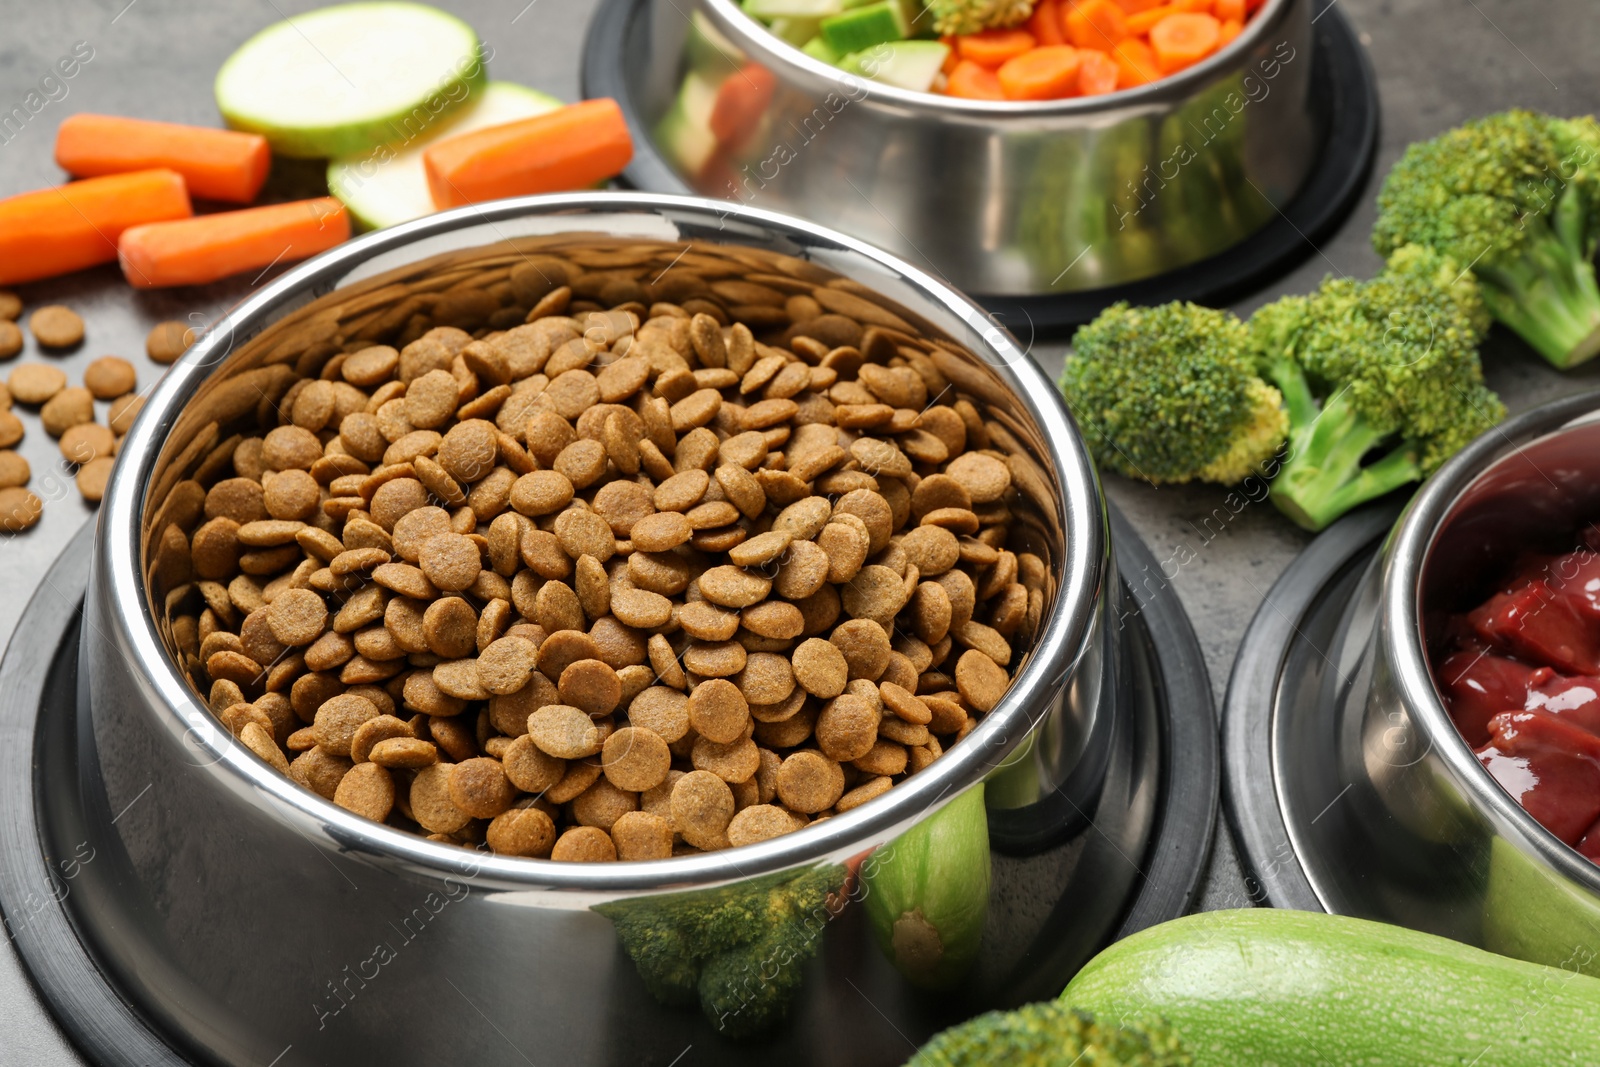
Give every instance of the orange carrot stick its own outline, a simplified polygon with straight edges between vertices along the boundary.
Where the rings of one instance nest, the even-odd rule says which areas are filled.
[[[1070,46],[1051,46],[1037,48],[1008,60],[996,73],[1007,100],[1044,100],[1071,96],[1076,93],[1080,58],[1078,50]]]
[[[1062,45],[1067,43],[1064,32],[1059,0],[1039,0],[1027,25],[1029,31],[1040,46]]]
[[[435,206],[443,208],[505,197],[578,189],[618,174],[632,158],[633,145],[622,111],[614,100],[602,98],[577,103],[538,116],[445,139],[424,151],[424,163]]]
[[[1213,0],[1212,13],[1222,22],[1236,20],[1242,23],[1246,16],[1245,0]]]
[[[988,100],[1002,100],[1006,98],[995,72],[970,60],[961,60],[947,78],[946,95],[969,99]]]
[[[1215,51],[1220,41],[1221,24],[1213,15],[1199,13],[1178,13],[1167,17],[1151,29],[1149,36],[1158,64],[1165,73],[1171,73],[1197,62]]]
[[[93,177],[162,167],[181,173],[192,196],[245,203],[254,200],[269,173],[270,151],[265,137],[247,133],[119,117],[82,113],[70,116],[59,126],[54,157],[61,168],[78,177]]]
[[[182,177],[174,171],[160,169],[84,180],[0,200],[0,286],[47,278],[117,260],[117,240],[130,227],[153,221],[186,218],[192,210]]]
[[[1127,89],[1159,80],[1163,76],[1153,52],[1147,43],[1139,38],[1130,37],[1119,43],[1111,54],[1118,67],[1119,74],[1117,85],[1119,89]]]
[[[1127,15],[1135,14],[1162,6],[1165,0],[1116,0]]]
[[[1068,0],[1065,18],[1065,28],[1069,43],[1077,47],[1109,50],[1128,35],[1127,19],[1120,6],[1110,0]]]
[[[962,59],[974,62],[991,69],[996,69],[1009,60],[1034,48],[1037,43],[1033,35],[1024,30],[995,29],[958,37],[958,47]]]
[[[1118,88],[1119,68],[1115,60],[1105,52],[1091,49],[1084,49],[1079,52],[1080,62],[1078,77],[1078,90],[1081,95],[1088,96],[1113,92]]]
[[[340,244],[350,236],[350,225],[344,206],[334,198],[320,198],[132,227],[122,235],[118,251],[124,275],[135,287],[148,288],[204,284],[246,271],[261,269],[276,263],[302,259]]]
[[[1130,36],[1142,36],[1146,34],[1158,23],[1179,10],[1176,6],[1169,3],[1162,6],[1147,9],[1136,14],[1129,15],[1126,20],[1126,25]]]
[[[720,145],[736,150],[755,133],[772,99],[777,83],[776,77],[770,70],[755,63],[747,63],[742,69],[726,77],[719,87],[709,121],[709,128]]]

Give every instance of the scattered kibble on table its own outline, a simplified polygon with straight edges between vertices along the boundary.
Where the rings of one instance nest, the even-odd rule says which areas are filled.
[[[23,304],[20,298],[15,293],[8,290],[0,290],[0,320],[12,321],[18,318],[23,308]]]
[[[153,328],[147,336],[146,349],[148,357],[157,363],[168,364],[174,362],[192,346],[196,338],[195,331],[184,323],[179,321],[167,321],[159,324]]]
[[[24,343],[22,332],[15,322],[7,319],[0,319],[0,359],[9,359],[14,357],[22,350]]]
[[[34,311],[28,321],[29,329],[41,346],[48,348],[69,348],[81,342],[85,334],[85,326],[81,317],[67,307],[60,305],[48,305]]]
[[[25,488],[19,487],[0,488],[0,530],[11,532],[19,532],[35,525],[42,514],[42,502],[38,496]]]

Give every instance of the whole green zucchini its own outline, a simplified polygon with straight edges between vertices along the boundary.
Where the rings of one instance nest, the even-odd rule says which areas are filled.
[[[980,783],[867,859],[861,870],[867,916],[880,949],[912,985],[930,989],[947,989],[960,982],[977,959],[989,901],[991,873],[984,786]]]
[[[1158,1014],[1184,1039],[1197,1067],[1287,1067],[1299,1064],[1512,1067],[1600,1063],[1600,980],[1566,969],[1513,960],[1432,935],[1354,918],[1268,909],[1208,912],[1161,924],[1116,943],[1091,960],[1068,985],[1060,1000],[1106,1020]]]

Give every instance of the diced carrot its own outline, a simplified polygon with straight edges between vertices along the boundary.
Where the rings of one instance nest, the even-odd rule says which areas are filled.
[[[1118,88],[1119,70],[1117,63],[1107,52],[1083,48],[1080,52],[1080,65],[1078,79],[1079,93],[1084,96],[1097,95],[1112,92]]]
[[[513,196],[578,189],[619,174],[632,158],[633,148],[625,118],[615,100],[600,98],[577,103],[537,116],[444,139],[424,151],[424,163],[435,206],[442,208]]]
[[[54,154],[59,167],[78,177],[92,177],[161,168],[179,172],[193,196],[244,203],[254,200],[267,177],[271,156],[267,140],[262,136],[241,132],[79,112],[67,118],[59,125]]]
[[[1009,60],[1034,48],[1037,43],[1032,34],[1024,30],[1010,29],[994,29],[958,37],[958,46],[962,59],[971,61],[991,69],[996,69]]]
[[[1028,23],[1029,32],[1035,37],[1037,44],[1044,46],[1061,45],[1067,43],[1064,33],[1059,0],[1039,0]]]
[[[731,149],[737,149],[754,134],[773,97],[777,82],[775,75],[766,68],[752,62],[725,78],[719,87],[709,121],[710,130],[719,143]]]
[[[1040,47],[1008,60],[996,73],[1006,98],[1012,100],[1040,100],[1055,99],[1075,95],[1077,88],[1077,79],[1080,66],[1080,53],[1075,47],[1063,45]]]
[[[1127,29],[1130,36],[1142,36],[1147,34],[1153,26],[1172,14],[1178,13],[1178,8],[1170,3],[1162,6],[1151,8],[1136,14],[1129,15],[1126,20]]]
[[[1121,8],[1112,0],[1066,0],[1064,25],[1069,43],[1077,47],[1108,50],[1128,35],[1127,20]]]
[[[1181,12],[1198,13],[1211,13],[1214,0],[1168,0],[1171,4]]]
[[[1119,72],[1117,87],[1122,90],[1158,81],[1163,76],[1152,50],[1143,39],[1130,37],[1121,42],[1111,53]]]
[[[1220,48],[1230,43],[1242,32],[1243,24],[1241,20],[1230,19],[1221,24],[1218,47]]]
[[[118,253],[126,279],[137,288],[149,288],[205,284],[246,271],[265,268],[275,263],[302,259],[342,243],[350,236],[350,225],[344,206],[334,198],[320,198],[131,227],[121,236]]]
[[[1152,28],[1148,36],[1158,64],[1164,73],[1171,73],[1198,62],[1216,50],[1220,41],[1221,24],[1213,15],[1199,13],[1180,13],[1170,15]]]
[[[1232,20],[1243,22],[1246,16],[1245,0],[1213,0],[1211,13],[1215,15],[1220,21],[1225,22]]]
[[[995,72],[970,60],[960,60],[948,78],[946,88],[947,95],[969,99],[986,100],[1006,100]]]
[[[156,169],[77,181],[0,200],[0,286],[39,280],[117,260],[117,242],[126,229],[143,223],[190,217],[192,209],[182,176],[172,170]]]
[[[1124,12],[1130,15],[1149,10],[1163,5],[1166,0],[1117,0]]]
[[[958,40],[954,35],[941,37],[941,43],[946,45],[948,51],[940,71],[947,76],[953,73],[960,61],[957,45]]]

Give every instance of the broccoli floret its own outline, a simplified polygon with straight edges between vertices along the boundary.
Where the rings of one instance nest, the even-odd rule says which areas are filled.
[[[706,1017],[719,1032],[735,1039],[760,1034],[783,1020],[802,980],[804,964],[817,950],[823,928],[832,915],[827,900],[845,881],[844,869],[836,866],[783,874],[730,887],[632,899],[597,906],[594,910],[612,919],[622,945],[634,961],[649,993],[666,1006],[686,1007],[698,1001]]]
[[[988,1067],[999,1063],[1010,1067],[1188,1067],[1194,1062],[1178,1036],[1160,1020],[1136,1021],[1121,1027],[1100,1025],[1091,1016],[1056,1002],[1029,1004],[1017,1010],[989,1012],[936,1035],[910,1059],[905,1067]]]
[[[1283,445],[1289,425],[1277,390],[1260,379],[1250,354],[1246,327],[1231,313],[1181,302],[1141,309],[1120,302],[1077,333],[1061,381],[1062,390],[1099,465],[1154,484],[1203,480],[1235,485],[1267,464]]]
[[[1373,246],[1386,256],[1410,242],[1427,246],[1477,275],[1488,311],[1559,368],[1569,368],[1600,354],[1600,294],[1593,261],[1600,229],[1600,130],[1592,119],[1561,120],[1521,109],[1478,119],[1431,140],[1411,145],[1388,175],[1379,196]]]
[[[958,35],[975,33],[987,29],[1015,26],[1027,20],[1032,13],[1036,0],[926,0],[926,9],[933,18],[936,31],[941,35]]]
[[[1366,282],[1330,278],[1310,297],[1288,297],[1260,309],[1248,324],[1262,372],[1281,389],[1290,422],[1290,449],[1272,485],[1271,498],[1282,511],[1307,530],[1320,530],[1351,508],[1425,477],[1474,437],[1505,417],[1505,407],[1484,384],[1476,349],[1485,323],[1473,281],[1448,260],[1419,247],[1399,249],[1379,276]],[[1383,450],[1379,459],[1363,462],[1374,450]]]

